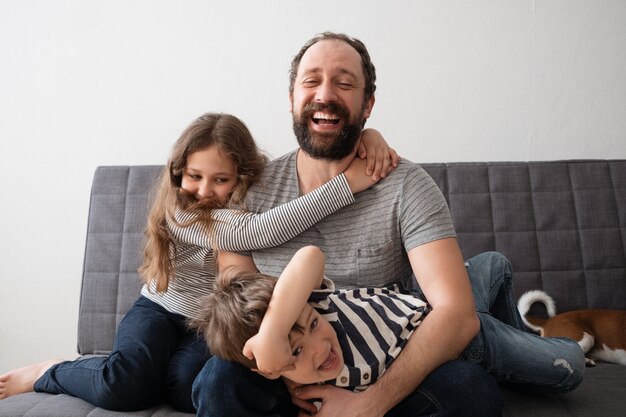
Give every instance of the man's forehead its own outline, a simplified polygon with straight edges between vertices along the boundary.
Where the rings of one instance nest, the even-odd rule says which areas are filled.
[[[335,39],[325,39],[314,44],[306,51],[301,60],[299,67],[298,73],[320,71],[324,69],[334,68],[340,71],[352,73],[357,76],[364,77],[361,62],[361,57],[357,50],[343,40]]]

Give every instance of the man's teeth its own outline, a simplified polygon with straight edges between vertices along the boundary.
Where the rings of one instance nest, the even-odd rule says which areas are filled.
[[[337,120],[340,118],[338,116],[324,113],[320,112],[316,112],[313,116],[313,118],[317,119],[326,120],[330,120],[335,121],[333,120]]]

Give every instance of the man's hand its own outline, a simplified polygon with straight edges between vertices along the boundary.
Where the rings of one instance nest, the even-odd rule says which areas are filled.
[[[308,412],[312,412],[318,417],[342,417],[346,416],[346,409],[351,417],[382,417],[385,413],[377,409],[377,402],[369,397],[366,391],[356,393],[346,389],[326,384],[324,385],[309,385],[296,388],[292,393],[293,402],[307,413],[300,413],[298,417],[302,417],[306,416]],[[321,400],[322,405],[319,411],[315,412],[316,407],[308,401],[313,399]],[[302,401],[306,404],[304,407],[300,405]],[[295,402],[296,398],[299,402]]]

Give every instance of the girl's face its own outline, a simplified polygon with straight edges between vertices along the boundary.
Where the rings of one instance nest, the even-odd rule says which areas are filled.
[[[229,157],[220,150],[217,145],[212,145],[207,148],[192,153],[187,157],[186,166],[183,172],[182,179],[181,188],[190,193],[198,200],[207,198],[215,200],[222,204],[227,204],[233,189],[237,184],[238,180],[238,170]]]

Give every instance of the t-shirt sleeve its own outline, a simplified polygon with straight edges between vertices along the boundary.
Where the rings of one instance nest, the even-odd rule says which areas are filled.
[[[340,174],[325,184],[313,191],[301,197],[262,213],[255,213],[229,209],[219,209],[213,210],[212,214],[214,221],[211,226],[211,230],[207,232],[206,227],[200,222],[193,223],[189,226],[183,227],[172,225],[177,229],[190,229],[185,231],[173,230],[174,235],[185,242],[210,248],[231,251],[241,251],[261,249],[279,245],[308,229],[323,218],[355,201],[344,174]]]
[[[448,205],[441,191],[429,174],[416,164],[407,174],[403,186],[399,220],[405,249],[407,252],[416,247],[439,239],[456,236]]]

